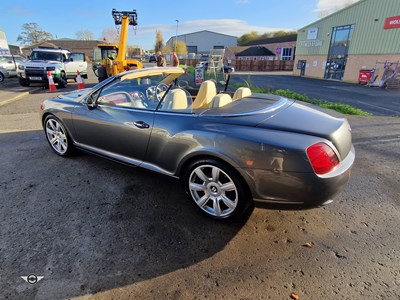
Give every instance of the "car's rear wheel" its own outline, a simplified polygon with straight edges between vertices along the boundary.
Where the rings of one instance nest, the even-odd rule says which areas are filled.
[[[6,79],[5,78],[4,74],[0,72],[0,82],[2,82]]]
[[[55,117],[51,115],[46,117],[44,124],[44,128],[47,140],[55,153],[61,156],[67,156],[73,153],[73,146],[70,138],[65,128],[61,122]]]
[[[183,179],[183,183],[186,191],[197,207],[206,215],[214,219],[225,219],[240,216],[249,207],[250,201],[249,194],[243,180],[238,173],[229,166],[214,159],[204,159],[193,162],[189,165]]]

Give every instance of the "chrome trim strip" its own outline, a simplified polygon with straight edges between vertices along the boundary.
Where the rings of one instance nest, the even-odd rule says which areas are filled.
[[[286,201],[277,200],[267,199],[262,199],[254,198],[253,200],[256,202],[260,203],[264,203],[279,204],[295,204],[299,205],[304,204],[304,202],[300,202]]]
[[[102,156],[117,160],[125,163],[130,165],[134,165],[138,167],[144,168],[155,172],[170,176],[170,177],[179,178],[179,177],[174,175],[174,173],[170,172],[167,171],[155,165],[145,162],[138,160],[133,159],[128,157],[111,152],[99,149],[99,148],[94,147],[78,143],[74,143],[77,147],[102,155]]]
[[[129,158],[128,157],[117,154],[94,147],[78,143],[75,143],[76,146],[90,151],[96,153],[100,154],[100,155],[114,159],[130,164],[138,166],[142,163],[141,161]]]
[[[174,175],[174,173],[170,172],[167,171],[155,165],[151,164],[147,162],[141,162],[143,163],[139,166],[145,168],[152,171],[156,171],[155,172],[170,176],[175,178],[179,178],[179,177]]]

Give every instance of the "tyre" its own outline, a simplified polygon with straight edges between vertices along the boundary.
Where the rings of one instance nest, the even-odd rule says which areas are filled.
[[[4,82],[5,78],[4,74],[0,72],[0,82]]]
[[[24,87],[29,87],[30,83],[29,81],[23,78],[19,78],[18,81],[19,79],[19,84]]]
[[[59,87],[62,88],[66,88],[67,86],[67,80],[66,76],[64,72],[61,72],[60,77],[58,84]]]
[[[249,197],[248,189],[240,175],[232,167],[213,159],[203,159],[191,163],[184,174],[183,181],[184,187],[190,199],[194,202],[195,206],[201,210],[207,216],[214,219],[228,219],[241,216],[251,204],[251,197]]]
[[[71,139],[68,134],[68,133],[62,123],[53,115],[46,116],[44,123],[44,127],[46,138],[49,144],[55,153],[61,156],[68,156],[73,153],[73,145]]]

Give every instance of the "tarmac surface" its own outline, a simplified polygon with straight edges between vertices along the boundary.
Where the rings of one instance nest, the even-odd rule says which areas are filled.
[[[377,116],[400,116],[400,89],[385,89],[337,81],[306,78],[297,76],[292,76],[285,72],[275,75],[276,73],[269,71],[267,75],[260,72],[251,72],[247,73],[237,72],[232,77],[232,82],[248,82],[253,86],[258,86],[269,90],[284,89],[288,89],[308,96],[312,98],[325,100],[331,102],[348,104],[363,110]]]
[[[0,299],[283,299],[289,299],[294,292],[302,299],[400,299],[400,230],[398,225],[400,217],[400,117],[348,117],[352,128],[356,159],[350,182],[329,206],[309,210],[284,210],[256,208],[240,222],[215,222],[204,217],[194,209],[180,186],[175,180],[153,173],[117,164],[85,153],[66,159],[54,154],[46,142],[37,113],[40,102],[54,94],[39,90],[0,107]],[[20,277],[31,274],[44,277],[35,284],[30,284]],[[67,89],[75,89],[73,81]]]

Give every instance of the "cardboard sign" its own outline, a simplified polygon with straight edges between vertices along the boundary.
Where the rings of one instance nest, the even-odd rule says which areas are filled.
[[[197,85],[201,85],[201,84],[204,80],[204,68],[196,68],[195,71],[195,84]]]

